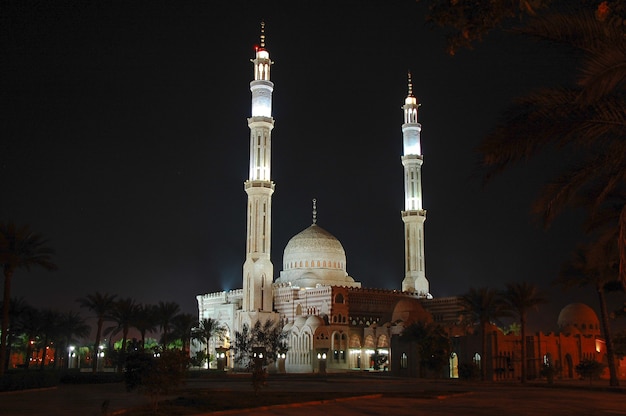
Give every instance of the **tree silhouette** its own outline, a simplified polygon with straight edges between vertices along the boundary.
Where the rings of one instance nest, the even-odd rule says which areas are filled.
[[[45,368],[47,352],[49,345],[55,341],[59,336],[59,323],[61,319],[61,315],[58,311],[50,309],[43,309],[40,314],[40,338],[42,351],[42,355],[40,365],[40,371]]]
[[[620,256],[620,275],[622,283],[626,285],[626,199],[623,194],[626,183],[626,37],[620,16],[611,14],[611,10],[599,9],[594,13],[587,11],[570,14],[555,14],[531,20],[520,32],[539,39],[562,44],[582,56],[577,85],[539,89],[520,99],[505,115],[501,123],[481,144],[478,149],[487,180],[514,164],[524,161],[549,150],[555,151],[561,160],[567,160],[569,164],[545,185],[533,207],[533,213],[542,219],[546,226],[567,207],[584,207],[591,221],[608,205],[613,206],[615,213],[612,226],[619,231],[616,235]]]
[[[555,283],[565,288],[576,286],[592,286],[597,293],[601,315],[600,319],[607,348],[607,358],[610,376],[610,386],[619,386],[612,335],[606,301],[605,290],[612,289],[623,289],[618,280],[618,264],[617,245],[614,239],[609,234],[609,238],[600,236],[596,241],[587,245],[581,245],[574,254],[574,258],[563,266],[559,278],[555,280]]]
[[[493,289],[483,287],[478,289],[470,288],[468,292],[460,297],[460,301],[462,308],[462,313],[467,321],[479,325],[481,337],[481,363],[480,368],[482,381],[486,380],[487,342],[487,327],[492,321],[509,314],[507,306],[497,291]]]
[[[280,323],[269,320],[262,324],[259,320],[255,322],[254,326],[250,328],[248,324],[244,324],[241,331],[236,331],[234,343],[235,355],[234,360],[241,368],[251,369],[253,362],[251,359],[254,348],[262,348],[264,351],[264,360],[268,365],[276,361],[279,354],[288,352],[287,337],[287,333],[282,330]]]
[[[163,350],[166,350],[169,341],[168,337],[172,326],[174,317],[179,313],[180,307],[177,303],[173,302],[166,302],[160,301],[156,307],[156,316],[157,322],[159,326],[162,331],[161,343],[163,347]]]
[[[139,304],[133,321],[132,326],[137,329],[140,333],[141,337],[141,350],[143,351],[145,348],[145,340],[147,332],[153,332],[157,330],[158,323],[157,316],[156,306],[147,304]]]
[[[116,295],[111,295],[107,293],[101,294],[99,291],[92,294],[88,294],[85,298],[78,299],[80,306],[88,309],[95,313],[97,320],[97,326],[96,337],[93,349],[92,370],[95,374],[97,370],[98,352],[100,344],[103,324],[105,320],[110,320],[110,314],[114,306]]]
[[[527,282],[515,283],[508,283],[506,290],[503,294],[503,299],[508,304],[511,311],[516,314],[519,320],[520,328],[521,350],[521,382],[526,383],[527,363],[526,336],[527,315],[529,311],[537,308],[541,304],[548,302],[539,292],[536,285]]]
[[[9,328],[9,318],[11,283],[14,274],[17,269],[24,269],[29,272],[32,266],[38,266],[50,271],[58,269],[52,261],[53,249],[48,246],[48,242],[44,240],[42,235],[34,232],[26,225],[17,227],[13,222],[8,223],[0,223],[0,265],[3,269],[4,277],[4,286],[2,316],[2,321],[0,329],[0,377],[5,373],[7,360],[7,336]]]
[[[199,341],[205,345],[205,349],[207,361],[207,364],[210,360],[210,352],[209,350],[210,340],[215,337],[219,338],[223,338],[226,332],[226,328],[221,325],[218,320],[211,318],[204,318],[199,321],[198,327],[193,330],[192,335],[193,340]]]
[[[122,372],[123,367],[126,355],[126,347],[129,330],[135,320],[138,308],[133,298],[124,298],[115,301],[109,313],[109,320],[114,322],[115,326],[107,328],[104,332],[105,337],[109,335],[114,336],[121,332],[122,332],[122,343],[118,358],[117,372]]]
[[[173,320],[173,333],[176,338],[181,340],[183,353],[189,356],[190,352],[190,345],[193,334],[194,328],[198,327],[198,322],[196,316],[192,314],[186,313],[182,313],[175,316]]]
[[[65,354],[70,344],[71,344],[79,340],[78,339],[87,337],[91,333],[91,328],[80,315],[78,312],[70,311],[61,315],[58,325],[57,348],[55,348],[55,368],[58,361],[58,354],[60,353]],[[64,358],[64,367],[67,368],[69,364],[68,360]]]

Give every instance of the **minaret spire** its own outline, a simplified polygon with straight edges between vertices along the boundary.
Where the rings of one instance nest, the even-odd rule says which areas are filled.
[[[404,117],[404,122],[402,126],[403,140],[403,155],[401,159],[404,167],[405,199],[405,206],[402,212],[402,219],[404,223],[405,235],[405,277],[402,283],[402,290],[408,292],[415,292],[424,297],[429,297],[429,283],[425,276],[424,251],[424,225],[426,213],[422,206],[421,171],[423,160],[420,141],[421,125],[418,121],[418,109],[420,105],[413,94],[413,86],[410,70],[408,76],[408,93],[403,107]]]
[[[274,183],[271,179],[271,133],[274,126],[274,120],[272,116],[272,96],[274,84],[270,80],[270,68],[273,63],[268,52],[265,48],[265,23],[261,21],[260,47],[255,48],[255,57],[251,61],[254,66],[254,76],[250,84],[251,96],[251,117],[247,119],[250,131],[249,144],[249,176],[243,186],[248,196],[247,215],[247,229],[246,260],[243,267],[243,289],[244,293],[242,311],[247,312],[264,312],[271,313],[273,301],[272,285],[273,281],[273,265],[270,258],[271,230],[271,198],[274,191]]]

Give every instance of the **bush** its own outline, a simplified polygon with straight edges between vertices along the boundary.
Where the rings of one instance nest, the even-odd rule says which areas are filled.
[[[154,410],[156,412],[159,398],[168,393],[174,388],[182,384],[189,362],[189,358],[183,353],[179,351],[163,351],[159,357],[155,357],[151,354],[141,353],[130,354],[127,358],[126,363],[125,382],[128,391],[137,390],[141,393],[149,396]]]
[[[606,366],[605,364],[592,360],[582,360],[575,368],[576,373],[583,378],[588,378],[591,385],[593,379],[598,379],[604,370]]]
[[[473,363],[461,363],[458,368],[458,372],[461,379],[472,380],[478,379],[480,375],[480,370],[477,364]]]

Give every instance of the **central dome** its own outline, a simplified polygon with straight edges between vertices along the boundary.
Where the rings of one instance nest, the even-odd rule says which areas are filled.
[[[339,240],[330,233],[317,225],[313,224],[290,239],[284,250],[283,263],[283,270],[277,280],[278,283],[290,283],[295,286],[304,287],[314,287],[318,285],[349,286],[360,286],[346,273],[346,257],[344,249]]]
[[[286,263],[287,257],[297,257],[301,254],[309,255],[314,253],[325,254],[333,254],[341,257],[341,261],[345,264],[345,251],[339,240],[330,233],[317,225],[313,224],[290,239],[284,251],[284,260]]]

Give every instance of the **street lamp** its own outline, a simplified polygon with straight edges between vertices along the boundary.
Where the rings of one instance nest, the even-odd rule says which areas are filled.
[[[326,373],[326,363],[327,355],[325,350],[323,350],[317,353],[318,365],[318,371],[321,375]]]
[[[73,346],[69,346],[68,349],[68,368],[73,368],[73,363],[75,355],[76,357],[75,351],[75,347]]]
[[[99,371],[103,371],[102,370],[104,366],[103,359],[105,354],[104,351],[104,345],[99,345],[98,351],[97,353],[98,359],[98,363]]]

